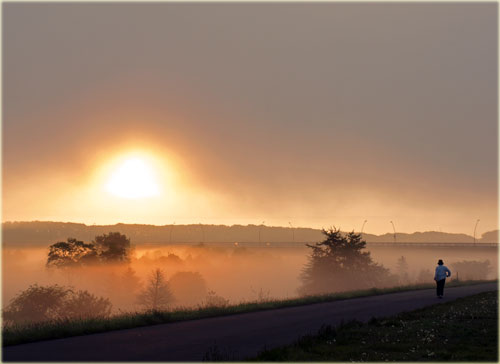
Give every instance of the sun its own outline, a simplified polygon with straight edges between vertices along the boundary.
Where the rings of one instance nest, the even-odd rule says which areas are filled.
[[[150,163],[139,157],[131,157],[126,159],[115,169],[107,183],[106,186],[107,191],[116,196],[129,199],[135,199],[158,196],[160,191],[154,171]]]

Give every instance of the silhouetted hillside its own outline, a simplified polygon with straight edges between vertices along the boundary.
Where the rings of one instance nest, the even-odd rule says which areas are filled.
[[[492,231],[487,232],[483,234],[482,233],[481,242],[483,242],[498,243],[499,239],[499,230],[494,230]]]
[[[46,246],[58,241],[65,241],[69,236],[86,241],[92,241],[96,235],[117,231],[130,237],[133,244],[156,243],[182,243],[217,242],[221,243],[248,242],[259,242],[259,231],[261,242],[316,242],[324,239],[320,229],[306,228],[273,227],[261,225],[234,225],[230,226],[222,225],[166,225],[162,226],[134,224],[97,225],[89,225],[74,223],[31,221],[33,222],[3,222],[3,243],[10,245],[39,245]],[[454,234],[430,231],[432,232],[417,232],[412,234],[398,233],[396,237],[396,242],[458,242],[469,243],[473,241],[473,237],[465,234]],[[394,242],[393,234],[376,235],[363,233],[363,238],[368,242]],[[485,233],[477,242],[498,242],[498,230]]]
[[[416,232],[411,234],[403,233],[397,233],[396,238],[396,242],[425,242],[446,243],[450,242],[463,243],[469,243],[473,242],[473,237],[465,234],[457,234],[440,232],[432,231],[427,232]],[[379,235],[380,236],[374,235],[369,236],[362,234],[367,242],[394,242],[394,235],[390,233]],[[477,241],[481,241],[478,238]]]
[[[75,223],[47,222],[33,221],[35,222],[9,222],[3,223],[3,242],[7,244],[38,245],[45,245],[72,237],[86,241],[91,241],[96,235],[117,231],[128,236],[134,244],[151,243],[188,243],[211,242],[259,242],[259,234],[261,242],[314,242],[323,238],[320,230],[308,228],[292,228],[249,225],[234,225],[230,226],[222,225],[202,225],[198,224],[188,225],[166,225],[162,226],[131,224],[101,225],[88,225]]]

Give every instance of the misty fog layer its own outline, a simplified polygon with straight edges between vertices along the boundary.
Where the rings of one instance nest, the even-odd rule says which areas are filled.
[[[147,283],[152,271],[156,269],[161,269],[175,299],[170,308],[203,305],[209,296],[220,297],[232,303],[280,298],[289,298],[298,296],[297,290],[301,283],[299,276],[308,259],[310,249],[306,247],[243,247],[233,244],[222,247],[206,245],[163,245],[134,247],[130,263],[66,269],[46,269],[48,248],[3,248],[3,308],[15,296],[33,284],[70,286],[109,299],[113,306],[113,313],[142,310],[137,301],[137,296]],[[438,259],[442,259],[452,272],[452,280],[458,276],[463,280],[473,278],[470,271],[458,271],[454,266],[465,269],[456,262],[471,261],[482,262],[489,260],[491,270],[486,278],[494,278],[498,276],[497,247],[438,247],[372,246],[368,245],[366,250],[370,252],[374,262],[381,264],[398,277],[398,284],[410,284],[420,282],[433,283],[434,270]],[[402,256],[405,263],[401,263]]]

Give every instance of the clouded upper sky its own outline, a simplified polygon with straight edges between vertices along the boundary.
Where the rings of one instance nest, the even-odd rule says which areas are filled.
[[[478,232],[497,229],[498,185],[497,63],[498,7],[497,3],[253,3],[184,4],[180,3],[79,3],[3,3],[3,220],[48,220],[98,223],[132,222],[157,224],[184,223],[257,224],[323,227],[334,225],[346,230],[358,230],[366,219],[365,232],[382,233],[392,230],[391,220],[401,232],[437,230],[472,234],[476,219],[481,219]],[[110,180],[130,181],[148,174],[158,193],[140,198],[124,198],[109,190]],[[145,168],[119,172],[131,158]]]

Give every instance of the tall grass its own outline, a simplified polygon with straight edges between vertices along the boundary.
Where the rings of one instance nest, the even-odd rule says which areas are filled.
[[[178,309],[171,311],[130,312],[118,314],[107,318],[92,318],[64,320],[56,320],[38,323],[5,326],[2,330],[3,346],[7,346],[50,339],[54,339],[137,327],[174,322],[198,319],[251,312],[339,300],[398,292],[434,288],[435,284],[413,284],[415,285],[400,286],[388,288],[374,288],[370,289],[301,297],[289,299],[273,299],[249,302],[244,302],[234,305],[206,307],[200,307],[193,309]],[[483,283],[492,281],[451,281],[446,286],[450,287]]]

